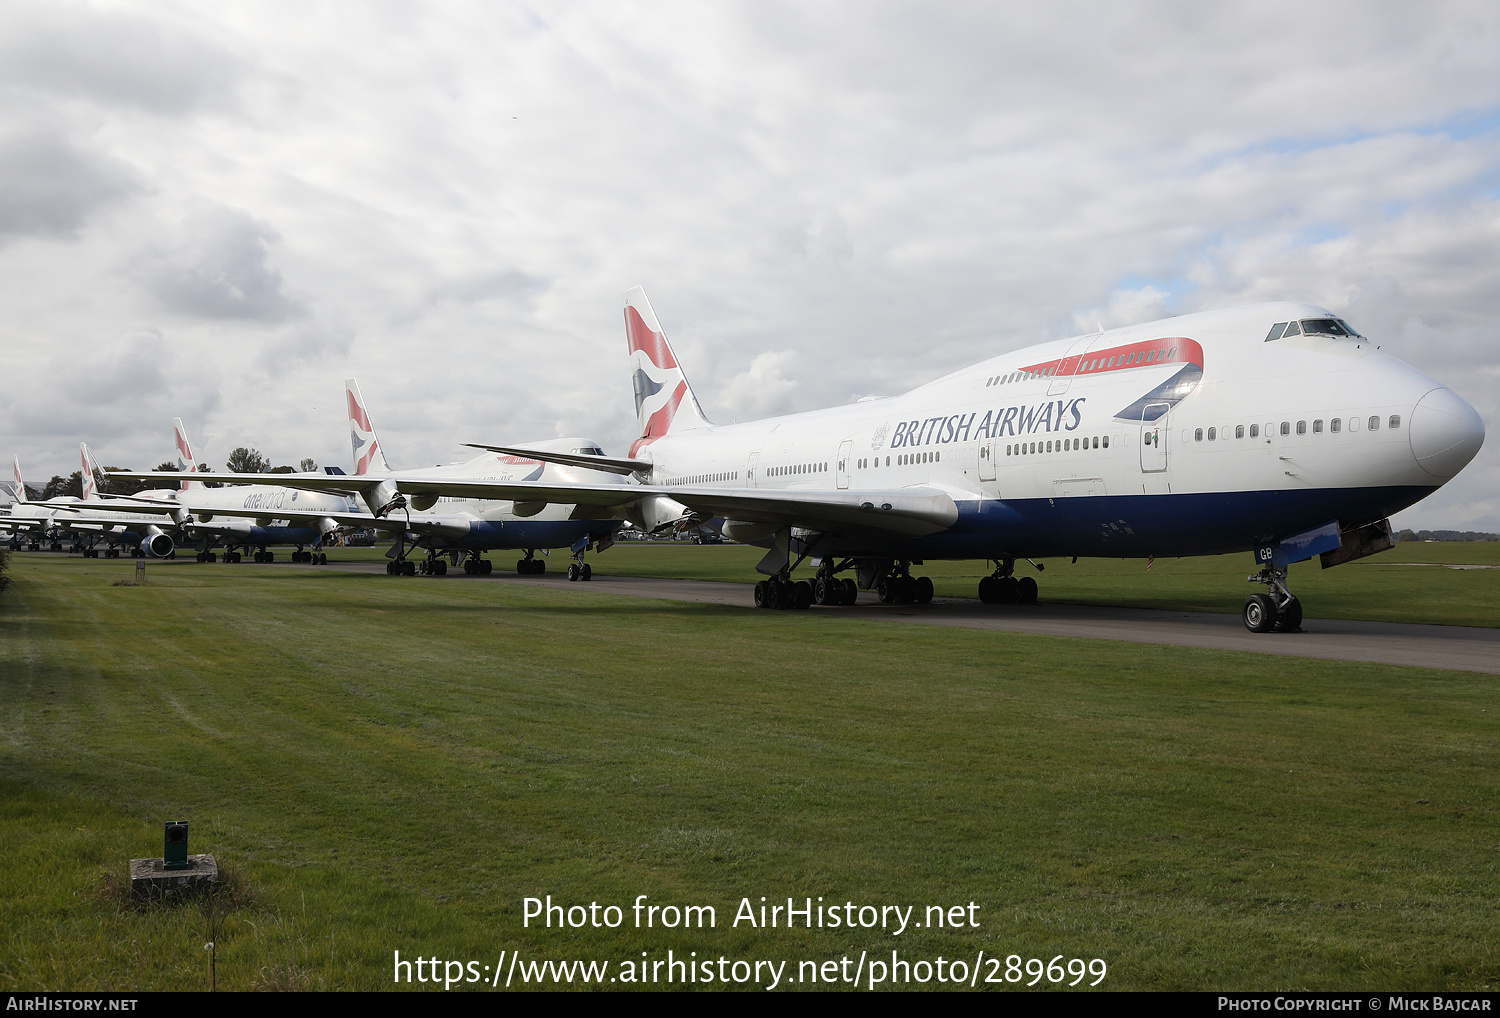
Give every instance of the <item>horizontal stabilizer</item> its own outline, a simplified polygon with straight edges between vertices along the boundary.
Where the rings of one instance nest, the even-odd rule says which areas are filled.
[[[653,466],[652,461],[642,459],[609,457],[601,455],[542,451],[525,448],[474,443],[465,443],[466,446],[502,454],[625,475],[650,472]]]

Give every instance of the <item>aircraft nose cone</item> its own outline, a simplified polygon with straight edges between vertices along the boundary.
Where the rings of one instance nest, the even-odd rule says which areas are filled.
[[[1417,404],[1411,416],[1409,433],[1413,454],[1422,469],[1445,482],[1453,477],[1472,460],[1482,446],[1485,434],[1484,425],[1475,409],[1450,389],[1441,386],[1426,393]]]

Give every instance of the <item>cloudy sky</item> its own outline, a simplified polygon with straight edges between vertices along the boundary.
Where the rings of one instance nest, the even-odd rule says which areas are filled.
[[[1500,530],[1500,8],[1492,3],[1278,4],[711,3],[173,4],[2,1],[0,11],[0,432],[34,481],[76,469],[76,442],[87,439],[102,462],[146,468],[170,457],[170,418],[183,416],[200,458],[220,466],[234,445],[256,446],[277,463],[348,464],[341,379],[356,374],[396,467],[458,459],[460,443],[586,434],[621,453],[634,432],[620,308],[622,290],[644,284],[711,418],[728,421],[893,393],[986,356],[1090,328],[1257,300],[1296,299],[1320,303],[1469,398],[1489,423],[1490,443],[1464,475],[1397,520],[1398,525]]]

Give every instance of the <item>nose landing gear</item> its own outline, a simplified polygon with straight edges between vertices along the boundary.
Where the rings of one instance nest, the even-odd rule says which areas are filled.
[[[1302,632],[1303,610],[1299,599],[1291,593],[1286,583],[1288,572],[1286,568],[1276,568],[1268,564],[1259,573],[1248,576],[1247,581],[1267,585],[1267,593],[1252,594],[1245,602],[1242,611],[1242,619],[1248,631],[1260,633],[1273,631],[1291,633]]]

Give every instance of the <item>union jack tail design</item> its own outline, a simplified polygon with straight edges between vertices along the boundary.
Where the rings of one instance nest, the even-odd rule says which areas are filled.
[[[345,380],[347,405],[351,434],[355,475],[384,475],[392,472],[387,463],[355,378]]]
[[[94,501],[99,499],[98,483],[95,471],[95,466],[86,444],[81,442],[79,447],[81,460],[81,493],[84,501]]]
[[[194,457],[183,423],[180,418],[175,418],[173,422],[176,453],[178,470],[182,472],[199,472],[199,467]],[[184,492],[202,486],[202,482],[182,480],[179,485],[179,490]]]
[[[637,287],[625,293],[624,314],[640,438],[630,448],[630,455],[635,456],[638,450],[666,434],[710,426],[673,352],[643,288]]]

